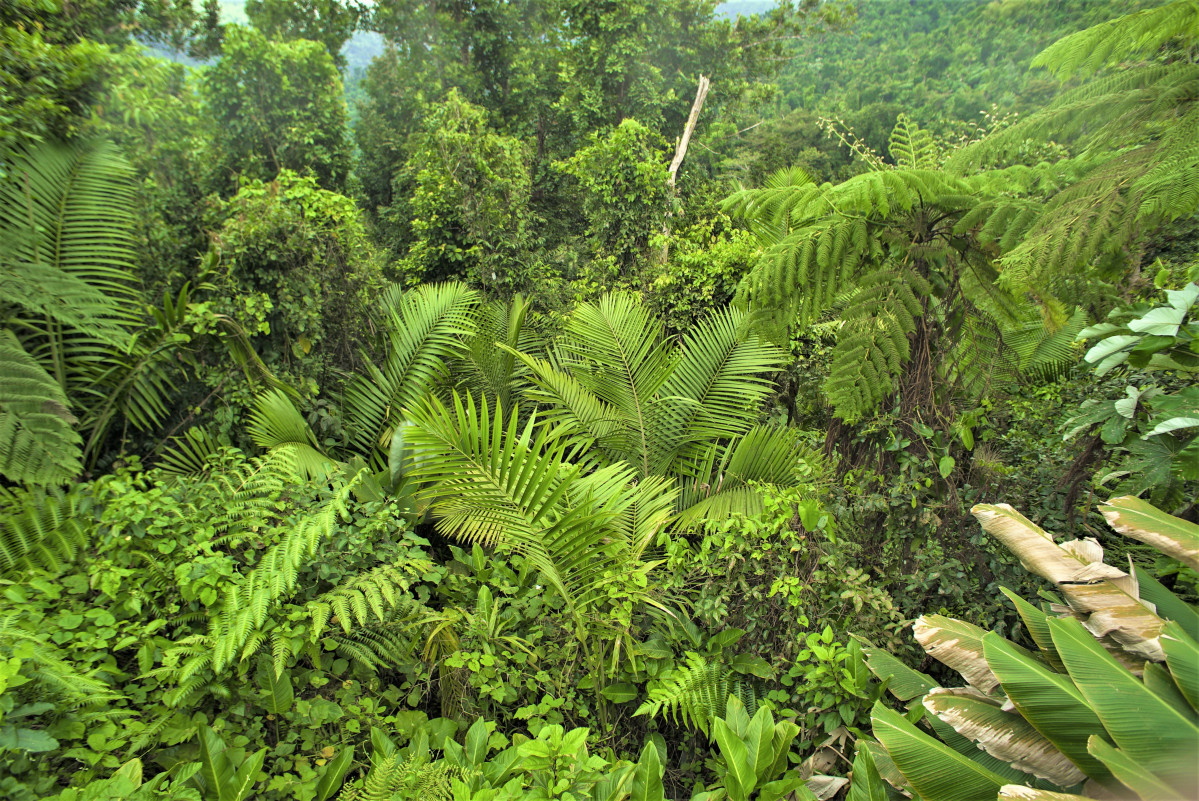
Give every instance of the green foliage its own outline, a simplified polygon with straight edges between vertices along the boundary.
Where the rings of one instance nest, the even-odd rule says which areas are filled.
[[[1034,654],[994,633],[940,616],[921,617],[914,634],[929,654],[966,677],[969,688],[932,688],[921,701],[939,741],[915,727],[910,720],[879,704],[874,711],[874,733],[901,775],[897,787],[909,786],[926,799],[1041,797],[1014,785],[1069,792],[1086,780],[1111,792],[1131,793],[1142,799],[1189,793],[1199,779],[1186,756],[1199,738],[1188,688],[1193,683],[1184,662],[1199,650],[1188,630],[1199,620],[1194,610],[1152,579],[1139,581],[1102,561],[1103,549],[1091,538],[1060,543],[1007,505],[977,505],[973,510],[985,529],[1014,551],[1028,568],[1054,583],[1065,603],[1039,609],[1010,593],[1041,656]],[[1115,530],[1152,543],[1194,567],[1195,527],[1131,497],[1110,500],[1103,513]],[[1167,743],[1159,736],[1167,727],[1173,734]],[[1176,610],[1182,620],[1169,621]]]
[[[603,286],[611,286],[613,281],[634,279],[644,268],[650,255],[651,240],[661,229],[669,209],[668,168],[665,158],[665,141],[636,120],[629,117],[605,136],[593,134],[587,145],[556,167],[578,181],[583,193],[583,209],[588,225],[587,233],[595,248],[595,257],[600,267],[592,269],[596,280]]]
[[[391,227],[403,232],[392,247],[404,256],[399,267],[407,284],[458,279],[502,295],[532,289],[538,276],[530,272],[527,263],[537,257],[529,251],[532,221],[528,212],[531,184],[525,146],[516,138],[495,133],[488,125],[486,111],[463,100],[455,89],[442,101],[423,110],[422,130],[411,139],[411,155],[394,179],[393,195],[404,198],[389,209],[376,209]]]
[[[716,788],[693,796],[693,801],[741,801],[777,799],[792,794],[797,798],[809,800],[815,797],[804,786],[804,780],[797,772],[788,772],[788,760],[791,744],[798,733],[798,727],[789,721],[775,721],[769,710],[762,707],[751,719],[737,698],[730,696],[727,706],[727,717],[715,719],[713,732],[725,764]]]
[[[246,16],[255,27],[270,39],[289,40],[300,39],[321,42],[340,69],[346,67],[342,53],[343,46],[358,27],[367,10],[355,0],[344,2],[340,0],[248,0],[245,6]]]
[[[3,507],[0,513],[5,523],[0,539],[0,577],[12,577],[40,568],[52,573],[60,572],[65,564],[73,561],[87,544],[85,528],[82,519],[87,508],[83,493],[76,488],[65,491],[54,487],[7,490],[0,491]]]
[[[677,348],[662,336],[663,325],[629,294],[610,294],[596,303],[578,306],[547,360],[521,354],[532,374],[528,398],[548,407],[546,416],[603,465],[629,464],[641,477],[666,476],[678,486],[682,525],[692,525],[705,516],[719,519],[737,513],[753,514],[761,505],[753,481],[781,487],[791,483],[803,449],[793,431],[753,424],[753,416],[769,388],[764,374],[780,364],[781,352],[758,338],[748,317],[731,309],[714,315],[692,329]]]
[[[320,43],[301,40],[274,43],[253,29],[227,26],[218,62],[204,69],[200,89],[213,123],[213,156],[223,193],[230,194],[239,186],[238,177],[271,182],[283,169],[314,176],[321,188],[334,192],[343,191],[350,166],[350,149],[347,136],[347,116],[341,81],[332,57]]]
[[[988,212],[1003,219],[1007,237],[1019,242],[1004,255],[1005,270],[1016,275],[1048,276],[1051,271],[1071,270],[1134,245],[1143,232],[1170,220],[1192,215],[1199,206],[1199,187],[1194,180],[1197,151],[1194,132],[1199,116],[1190,90],[1199,75],[1186,53],[1196,42],[1199,12],[1189,0],[1179,0],[1153,9],[1136,12],[1065,37],[1034,59],[1034,66],[1046,67],[1063,80],[1075,74],[1086,75],[1104,66],[1112,71],[1061,95],[1044,109],[954,156],[960,165],[980,164],[1007,157],[1029,137],[1050,136],[1069,145],[1078,156],[1060,165],[1063,177],[1046,204],[1028,213],[1014,213],[1021,205],[1000,198]],[[1125,69],[1122,65],[1135,57],[1140,62]]]
[[[744,280],[739,294],[752,305],[773,315],[779,328],[793,319],[809,325],[834,308],[839,311],[840,329],[824,391],[838,418],[855,423],[896,395],[907,413],[917,407],[938,408],[942,423],[951,425],[957,403],[974,401],[986,392],[993,378],[1011,370],[1001,348],[1009,329],[1023,345],[1039,315],[1000,281],[987,240],[972,238],[971,211],[994,192],[1023,193],[1030,176],[1020,171],[965,176],[936,168],[940,158],[930,136],[901,115],[890,140],[897,168],[876,161],[870,170],[838,184],[818,185],[799,170],[780,171],[761,189],[743,189],[724,202],[726,209],[746,218],[767,249],[759,265]],[[1019,369],[1040,370],[1069,355],[1060,348],[1025,349]]]
[[[1177,511],[1193,503],[1192,483],[1199,479],[1199,396],[1193,386],[1167,378],[1163,387],[1149,377],[1165,371],[1184,379],[1199,370],[1196,346],[1199,323],[1192,319],[1199,288],[1193,283],[1178,291],[1167,290],[1167,304],[1155,306],[1145,303],[1114,309],[1105,322],[1083,330],[1078,338],[1097,341],[1086,353],[1085,361],[1094,365],[1098,377],[1117,369],[1130,370],[1124,396],[1113,400],[1088,399],[1067,422],[1066,440],[1087,432],[1096,432],[1104,447],[1121,455],[1120,462],[1099,480],[1099,485],[1115,480],[1119,491],[1137,494],[1148,492],[1153,501]]]
[[[9,168],[8,162],[13,155],[42,141],[67,139],[84,127],[87,107],[98,88],[102,65],[107,52],[104,48],[90,41],[61,45],[47,39],[43,31],[17,24],[6,18],[0,18],[0,158],[0,176],[6,176]]]
[[[318,187],[316,179],[284,170],[273,182],[249,181],[213,214],[212,258],[217,262],[215,284],[219,299],[209,304],[213,311],[228,316],[249,334],[249,340],[271,371],[309,395],[330,384],[336,371],[348,371],[361,363],[362,331],[370,325],[367,311],[385,284],[378,259],[368,241],[358,212],[350,199]]]

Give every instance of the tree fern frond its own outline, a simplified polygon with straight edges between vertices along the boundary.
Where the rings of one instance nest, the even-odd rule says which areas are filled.
[[[1085,75],[1136,56],[1152,55],[1166,42],[1177,37],[1189,42],[1199,39],[1199,4],[1193,0],[1176,0],[1161,6],[1132,13],[1091,27],[1058,40],[1035,57],[1031,66],[1046,68],[1062,81],[1078,74]]]

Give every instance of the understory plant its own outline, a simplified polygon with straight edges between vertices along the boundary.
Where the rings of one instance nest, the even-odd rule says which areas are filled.
[[[1094,537],[1060,542],[1006,504],[974,506],[973,512],[985,529],[1018,555],[1027,568],[1052,583],[1040,607],[1005,590],[1021,617],[1035,651],[964,621],[931,614],[916,620],[914,635],[928,654],[965,678],[965,686],[945,687],[878,650],[868,648],[868,664],[897,700],[908,703],[906,714],[877,703],[872,716],[874,740],[860,740],[854,767],[855,799],[883,801],[895,790],[931,801],[945,800],[1128,798],[1148,800],[1193,798],[1199,790],[1199,763],[1193,758],[1199,746],[1199,613],[1142,568],[1130,564],[1128,572],[1103,562],[1103,549]],[[1115,531],[1150,545],[1183,565],[1182,579],[1193,586],[1199,566],[1199,526],[1167,514],[1138,498],[1122,495],[1100,508]]]

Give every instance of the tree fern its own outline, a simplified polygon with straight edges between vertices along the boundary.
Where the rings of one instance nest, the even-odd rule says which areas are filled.
[[[1061,80],[1108,71],[1058,97],[1050,106],[954,155],[948,165],[953,169],[967,169],[1015,156],[1029,139],[1048,138],[1067,144],[1078,156],[1061,164],[1063,181],[1041,210],[1025,205],[1017,217],[1011,205],[1000,199],[995,209],[1007,224],[1005,272],[1045,276],[1052,271],[1084,267],[1102,254],[1122,255],[1144,231],[1165,221],[1192,215],[1199,207],[1199,113],[1195,101],[1199,84],[1199,66],[1187,54],[1199,40],[1199,4],[1193,0],[1175,0],[1155,8],[1136,12],[1062,38],[1035,58],[1032,66],[1047,68]]]
[[[1054,178],[1044,169],[1023,168],[968,174],[937,168],[940,157],[929,135],[903,116],[892,134],[892,155],[898,167],[883,165],[835,185],[791,184],[785,180],[763,190],[742,190],[725,201],[725,208],[771,226],[786,225],[787,233],[770,241],[762,260],[741,283],[739,300],[782,320],[809,326],[828,313],[838,316],[838,338],[823,391],[838,418],[855,423],[898,394],[908,409],[934,402],[945,425],[952,424],[954,397],[971,396],[988,386],[1002,360],[1003,342],[1008,330],[1035,317],[1034,301],[1045,307],[1053,300],[1030,271],[1017,280],[992,267],[996,241],[1022,247],[1041,212],[1026,197]]]

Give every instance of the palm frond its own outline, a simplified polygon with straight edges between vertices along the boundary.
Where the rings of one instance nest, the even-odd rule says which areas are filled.
[[[390,299],[393,304],[383,309],[388,348],[383,367],[368,365],[367,374],[354,378],[346,388],[343,399],[353,449],[358,455],[382,465],[393,430],[403,420],[403,410],[415,404],[446,371],[446,360],[465,351],[464,339],[476,331],[478,294],[459,282],[424,286]]]

